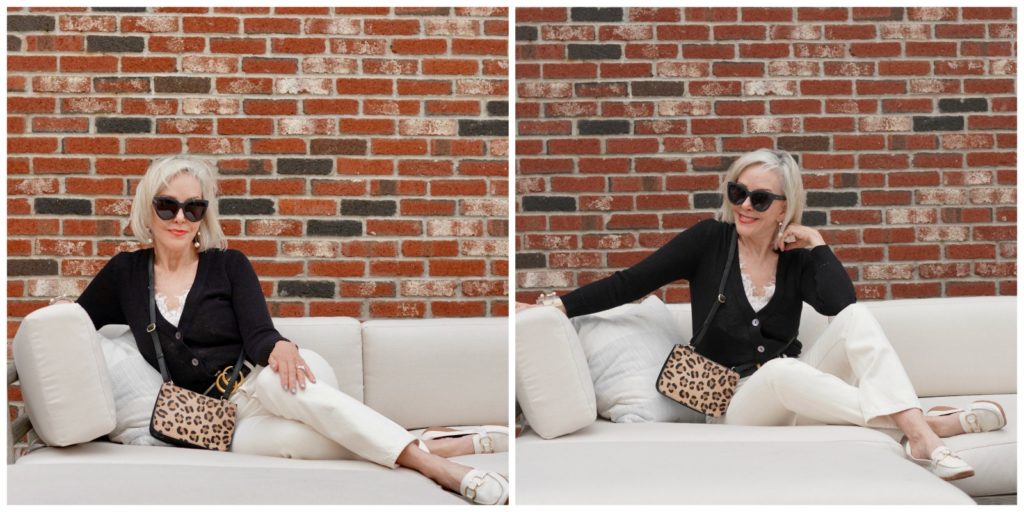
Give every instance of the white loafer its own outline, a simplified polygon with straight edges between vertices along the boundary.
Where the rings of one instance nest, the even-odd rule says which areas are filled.
[[[469,472],[462,480],[459,487],[461,495],[475,504],[484,505],[507,505],[509,493],[509,484],[507,478],[496,472],[490,471],[486,472],[474,469]]]
[[[509,436],[509,431],[507,427],[495,425],[486,425],[477,427],[431,427],[423,432],[420,439],[427,440],[458,437],[471,435],[475,454],[483,454],[508,452]]]
[[[965,433],[976,433],[987,432],[1002,429],[1008,422],[1003,408],[996,402],[984,400],[972,402],[967,410],[941,406],[931,408],[925,415],[930,416],[944,416],[959,413],[959,421]]]
[[[962,459],[945,446],[941,446],[935,449],[931,454],[928,459],[918,459],[912,456],[909,442],[905,436],[902,441],[905,453],[908,459],[925,468],[940,478],[946,481],[952,481],[970,477],[975,475],[974,469]]]

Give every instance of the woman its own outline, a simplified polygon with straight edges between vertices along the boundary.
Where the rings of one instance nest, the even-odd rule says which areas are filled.
[[[877,322],[864,306],[856,304],[855,291],[849,276],[816,229],[798,224],[806,201],[797,164],[787,152],[760,150],[740,156],[728,170],[722,189],[724,201],[716,220],[705,220],[686,230],[639,264],[557,298],[552,294],[543,295],[537,302],[557,307],[571,317],[594,313],[635,300],[674,280],[687,279],[691,289],[693,326],[703,325],[715,299],[734,230],[737,234],[736,259],[726,285],[727,300],[714,317],[701,348],[702,354],[727,367],[749,365],[724,417],[724,423],[746,425],[789,425],[800,419],[832,424],[850,424],[878,428],[899,428],[905,435],[904,444],[908,457],[944,479],[953,480],[974,475],[971,467],[945,447],[939,437],[1003,428],[1007,420],[1000,406],[991,402],[975,402],[968,411],[937,408],[925,415],[901,363]],[[808,353],[801,355],[801,343],[796,341],[803,301],[824,315],[836,316]]]
[[[322,357],[285,339],[273,326],[257,276],[247,258],[238,251],[224,249],[226,242],[217,218],[216,183],[213,170],[207,163],[177,156],[153,163],[138,185],[131,213],[131,228],[136,237],[153,248],[118,254],[101,270],[77,300],[98,328],[108,324],[129,324],[143,357],[156,369],[155,348],[146,327],[149,323],[149,262],[152,255],[156,301],[159,311],[156,324],[166,363],[176,385],[201,393],[210,392],[218,371],[235,363],[241,349],[251,369],[242,385],[230,398],[238,407],[238,422],[232,445],[232,451],[304,458],[334,458],[348,450],[368,460],[393,469],[397,465],[413,469],[479,504],[500,504],[508,500],[508,481],[497,473],[474,470],[443,458],[478,452],[481,445],[507,449],[507,433],[481,431],[462,436],[418,441],[402,427],[338,390],[332,370]]]

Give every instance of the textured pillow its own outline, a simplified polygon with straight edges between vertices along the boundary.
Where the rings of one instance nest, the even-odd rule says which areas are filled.
[[[171,446],[152,437],[149,430],[149,425],[153,407],[162,382],[159,372],[147,363],[138,350],[133,334],[124,326],[119,332],[105,328],[98,336],[111,380],[116,412],[116,426],[108,435],[111,441],[132,445]]]
[[[35,311],[23,319],[14,340],[12,349],[26,409],[34,430],[42,441],[51,446],[66,446],[90,441],[107,434],[116,424],[115,409],[111,385],[96,331],[87,313],[77,304],[54,304]]]
[[[595,396],[585,357],[573,327],[565,315],[551,307],[529,308],[516,314],[516,376],[516,398],[531,428],[542,438],[549,439],[574,432],[592,424],[596,419]]]
[[[675,344],[688,342],[682,338],[670,310],[657,297],[651,296],[638,305],[627,305],[600,313],[573,318],[572,322],[578,332],[581,345],[586,356],[596,395],[598,415],[614,422],[628,423],[694,421],[703,416],[661,395],[656,389],[655,383],[666,358]]]

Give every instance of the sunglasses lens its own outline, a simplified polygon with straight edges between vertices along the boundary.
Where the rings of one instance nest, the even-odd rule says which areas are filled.
[[[192,222],[199,222],[203,217],[207,208],[207,201],[199,201],[191,200],[186,202],[183,209],[186,219]]]
[[[735,183],[729,183],[727,188],[727,192],[728,198],[730,202],[736,205],[741,205],[745,200],[747,196],[747,191],[739,185]]]
[[[763,212],[767,210],[771,206],[773,199],[769,194],[761,191],[755,191],[750,194],[751,200],[751,205],[756,211]]]
[[[178,209],[178,205],[175,201],[165,198],[156,198],[153,202],[155,211],[160,219],[165,220],[171,220],[176,216]]]

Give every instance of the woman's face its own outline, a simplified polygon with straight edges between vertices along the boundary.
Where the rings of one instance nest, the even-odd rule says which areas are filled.
[[[156,250],[174,252],[195,250],[193,245],[195,237],[199,230],[201,222],[192,222],[186,219],[183,212],[180,208],[173,219],[167,220],[160,219],[153,206],[149,205],[150,211],[152,236]],[[178,174],[172,178],[166,186],[159,189],[156,196],[166,196],[181,202],[191,199],[202,199],[202,193],[199,181],[193,176],[189,174]]]
[[[778,230],[778,225],[785,216],[787,201],[775,199],[766,211],[760,212],[752,207],[750,198],[748,197],[741,205],[730,204],[739,236],[758,239],[774,237]],[[756,164],[744,169],[735,181],[745,186],[752,192],[758,190],[767,190],[775,194],[783,195],[781,180],[777,173],[762,165]]]

